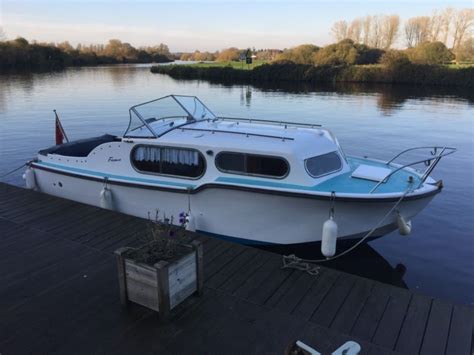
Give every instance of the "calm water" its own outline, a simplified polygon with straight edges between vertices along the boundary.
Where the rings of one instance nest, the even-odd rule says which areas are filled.
[[[386,159],[403,149],[414,146],[435,145],[456,146],[460,151],[441,162],[433,175],[445,182],[445,189],[414,221],[414,230],[410,237],[401,237],[396,232],[374,242],[331,266],[387,282],[406,286],[426,294],[469,304],[474,304],[474,186],[473,108],[474,98],[470,92],[447,90],[425,90],[408,86],[395,88],[387,86],[370,87],[357,85],[318,88],[302,85],[273,88],[242,85],[229,86],[193,81],[177,81],[165,76],[151,74],[146,66],[117,66],[113,67],[75,68],[56,73],[0,76],[0,175],[32,158],[39,149],[54,144],[54,118],[52,110],[57,108],[70,139],[76,139],[106,133],[123,134],[128,122],[128,108],[134,104],[171,93],[197,95],[217,114],[322,123],[337,135],[346,153]],[[22,186],[21,171],[4,180]],[[311,256],[311,250],[304,250],[304,256]]]

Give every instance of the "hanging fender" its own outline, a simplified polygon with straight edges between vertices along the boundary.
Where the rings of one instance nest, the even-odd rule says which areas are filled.
[[[36,190],[37,185],[36,184],[35,172],[34,171],[31,167],[28,167],[23,175],[23,179],[25,180],[26,186],[27,188],[32,190]]]
[[[397,224],[399,232],[400,235],[405,236],[409,235],[411,233],[412,225],[411,221],[406,221],[404,217],[397,211]]]

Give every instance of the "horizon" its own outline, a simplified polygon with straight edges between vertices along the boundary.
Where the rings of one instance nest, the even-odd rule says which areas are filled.
[[[439,11],[449,7],[457,9],[472,7],[470,1],[421,1],[414,4],[407,1],[390,2],[370,1],[363,4],[357,1],[346,0],[338,3],[323,1],[312,2],[301,0],[288,4],[283,1],[229,1],[219,2],[215,0],[199,1],[151,2],[147,0],[142,0],[132,4],[126,1],[79,1],[75,0],[63,1],[52,0],[24,1],[0,0],[0,24],[7,39],[23,37],[30,41],[61,43],[67,41],[74,46],[78,44],[104,44],[115,37],[136,47],[155,45],[161,43],[167,44],[172,52],[215,51],[230,47],[284,49],[307,43],[323,46],[336,41],[330,33],[332,25],[339,20],[351,21],[355,18],[370,15],[399,15],[401,20],[400,33],[394,47],[399,47],[403,43],[402,36],[403,23],[410,17],[432,15],[435,10]]]

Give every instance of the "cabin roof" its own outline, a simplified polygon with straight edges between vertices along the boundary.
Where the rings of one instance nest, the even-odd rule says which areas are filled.
[[[192,146],[198,146],[223,150],[258,152],[275,155],[281,154],[294,155],[305,158],[337,150],[337,145],[332,135],[328,130],[320,128],[310,128],[268,124],[215,120],[208,120],[187,124],[180,128],[176,128],[166,133],[170,126],[159,123],[155,126],[151,125],[154,130],[164,133],[157,141],[174,145]],[[180,124],[175,122],[176,127]]]

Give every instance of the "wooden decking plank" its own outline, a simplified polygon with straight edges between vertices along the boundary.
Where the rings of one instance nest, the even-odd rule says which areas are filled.
[[[4,314],[35,297],[65,282],[74,276],[83,275],[87,273],[89,269],[94,268],[99,264],[104,261],[104,256],[94,251],[85,248],[81,248],[67,259],[62,259],[57,262],[52,264],[45,268],[34,271],[16,279],[9,283],[3,283],[0,289],[0,313]]]
[[[474,331],[474,311],[472,307],[463,306],[459,305],[455,305],[453,310],[446,351],[446,355],[469,355],[474,351],[473,347]]]
[[[66,208],[73,208],[73,205],[66,203],[59,202],[55,202],[54,204],[47,203],[45,204],[25,206],[14,210],[11,214],[4,214],[4,217],[21,224],[30,224],[30,222],[39,219],[48,218],[48,216],[53,215],[59,213]]]
[[[13,279],[18,278],[40,269],[48,267],[62,259],[70,257],[77,252],[77,245],[57,237],[55,241],[52,239],[50,243],[41,246],[32,250],[25,251],[19,258],[10,258],[6,260],[0,260],[0,270],[1,268],[0,278],[1,282],[8,282]],[[26,259],[28,262],[24,263]]]
[[[222,245],[226,243],[221,240],[222,239],[215,238],[211,238],[208,242],[203,245],[203,249],[204,255],[210,255],[213,249],[217,248]]]
[[[243,253],[238,255],[229,263],[224,266],[220,269],[218,273],[213,274],[210,278],[206,279],[205,285],[210,288],[217,289],[225,282],[242,268],[251,263],[253,258],[257,257],[258,251],[250,248],[246,248]]]
[[[275,255],[270,255],[269,259],[249,277],[247,279],[244,284],[243,284],[236,290],[235,295],[240,298],[248,299],[248,300],[252,299],[256,303],[254,298],[255,293],[262,290],[262,285],[266,283],[270,279],[274,279],[277,274],[280,271],[279,268],[281,264],[281,259]],[[289,275],[289,273],[285,273],[285,277]]]
[[[373,281],[362,279],[357,279],[353,288],[342,306],[336,316],[330,327],[334,330],[342,333],[349,334],[369,296],[374,285]]]
[[[269,260],[271,254],[267,253],[262,254],[258,253],[255,258],[251,259],[252,263],[242,268],[219,287],[220,290],[226,291],[232,293],[236,292],[247,280],[252,275],[266,262]]]
[[[84,240],[84,244],[94,248],[101,249],[111,244],[119,242],[132,236],[137,239],[142,238],[146,233],[142,231],[143,227],[141,221],[135,221],[128,224],[124,227],[119,230],[112,230],[109,232],[91,239],[86,242]]]
[[[22,257],[23,253],[29,252],[50,243],[54,243],[59,239],[53,238],[45,233],[33,231],[30,229],[26,230],[20,235],[13,239],[9,239],[4,242],[0,242],[0,259],[2,262],[8,260],[9,258]]]
[[[326,296],[310,318],[314,322],[324,326],[329,327],[335,318],[339,310],[345,301],[351,291],[356,280],[354,276],[347,274],[342,274],[336,281]]]
[[[99,243],[108,239],[113,238],[120,234],[131,230],[131,226],[136,228],[142,222],[135,219],[128,222],[120,225],[116,225],[115,223],[103,223],[102,225],[98,226],[96,230],[81,231],[70,236],[71,240],[78,242],[82,244],[91,245]]]
[[[12,218],[21,216],[27,213],[31,214],[42,210],[46,208],[56,208],[59,206],[73,206],[74,202],[68,200],[58,199],[52,196],[46,195],[31,195],[30,192],[23,196],[18,197],[14,199],[4,202],[0,207],[0,214],[4,216]]]
[[[435,299],[432,303],[421,348],[420,355],[429,355],[445,354],[446,347],[448,338],[451,318],[453,310],[453,305]]]
[[[66,231],[69,233],[69,239],[73,240],[79,235],[81,235],[85,232],[89,232],[102,225],[106,225],[110,222],[110,217],[102,211],[98,210],[91,210],[86,207],[81,214],[76,216],[76,220],[72,223],[80,223],[80,228],[75,228],[72,232],[65,227],[56,228],[52,228],[48,231],[59,233]]]
[[[6,239],[11,239],[15,238],[20,234],[27,229],[27,227],[4,219],[0,217],[0,241],[2,242],[8,240]]]
[[[290,269],[281,269],[281,257],[276,262],[274,267],[270,271],[269,276],[264,279],[259,286],[254,289],[247,297],[248,300],[254,303],[261,305],[265,304],[279,289],[286,280],[294,273],[301,272],[296,270]]]
[[[361,339],[370,341],[373,337],[388,303],[390,296],[390,287],[381,283],[376,282],[372,291],[361,311],[350,333]]]
[[[233,260],[246,249],[244,247],[235,243],[232,248],[228,249],[224,252],[218,256],[209,263],[204,263],[204,270],[205,282],[217,272],[223,268]]]
[[[103,308],[103,302],[110,302],[110,300],[117,300],[116,295],[117,290],[116,286],[117,280],[109,275],[114,275],[115,266],[114,262],[99,265],[85,277],[81,275],[70,280],[58,287],[35,298],[35,303],[28,302],[3,317],[3,321],[0,325],[0,333],[2,337],[0,343],[1,349],[15,348],[17,353],[30,352],[41,349],[38,345],[48,338],[48,334],[54,334],[54,338],[60,339],[70,331],[70,327],[87,312],[93,310],[98,311]],[[11,344],[18,338],[29,339],[25,344],[17,343]]]
[[[110,234],[105,238],[98,237],[85,242],[84,241],[84,245],[98,250],[102,250],[108,246],[118,244],[117,248],[123,246],[124,242],[123,241],[131,238],[135,239],[139,238],[137,232],[131,229],[124,230],[118,231],[115,233]]]
[[[130,234],[123,237],[124,238],[116,239],[112,238],[110,239],[105,243],[100,244],[100,246],[96,246],[96,248],[106,253],[114,253],[112,252],[118,249],[118,248],[131,246],[133,244],[138,240],[138,238],[137,234]],[[141,245],[143,244],[142,242]]]
[[[399,333],[407,311],[411,296],[409,292],[400,288],[392,287],[390,297],[383,315],[380,321],[372,341],[375,344],[390,349],[394,349]]]
[[[318,278],[323,271],[320,270],[319,275],[311,275],[305,272],[295,273],[295,275],[300,275],[296,281],[282,297],[278,301],[274,306],[276,308],[283,312],[292,313],[312,286],[317,282]]]
[[[85,232],[89,233],[102,226],[106,226],[113,223],[108,217],[103,215],[99,213],[95,213],[90,215],[86,218],[82,219],[80,223],[79,228],[72,228],[68,230],[67,229],[68,239],[76,240],[78,235],[82,235]]]
[[[288,277],[285,280],[281,285],[265,303],[266,306],[271,307],[275,307],[285,295],[291,291],[294,287],[297,281],[303,277],[307,273],[302,271],[300,272],[294,272]]]
[[[33,220],[28,221],[29,224],[33,224],[37,228],[45,231],[52,232],[57,228],[62,227],[71,228],[71,226],[75,226],[77,222],[81,216],[90,215],[95,212],[83,206],[74,206],[65,208],[58,213],[47,218],[41,218]]]
[[[112,225],[108,224],[103,225],[89,232],[85,231],[77,236],[74,240],[76,240],[82,243],[89,241],[91,239],[95,238],[99,235],[104,235],[112,231],[116,231],[127,227],[131,223],[137,220],[137,218],[132,216],[124,215],[117,215],[115,220],[114,220]]]
[[[304,296],[293,311],[294,314],[309,320],[315,310],[316,310],[339,276],[342,275],[330,269],[326,269],[320,273],[311,287]]]
[[[233,247],[233,244],[229,243],[221,242],[217,247],[208,252],[207,253],[205,249],[203,252],[204,256],[204,268],[206,268],[206,264],[210,264],[214,259],[229,249]]]
[[[421,344],[425,330],[427,321],[431,306],[431,299],[425,296],[416,293],[412,298],[396,344],[395,350],[403,353],[418,354],[420,350]]]

